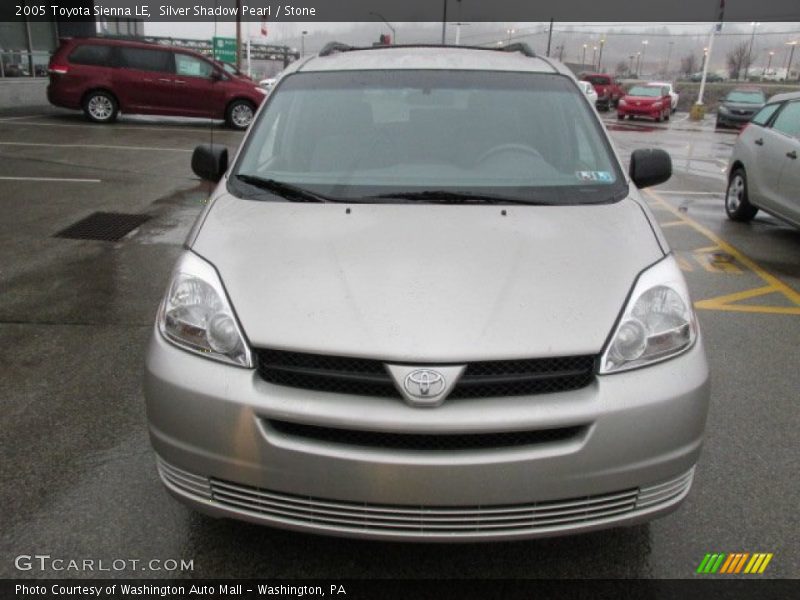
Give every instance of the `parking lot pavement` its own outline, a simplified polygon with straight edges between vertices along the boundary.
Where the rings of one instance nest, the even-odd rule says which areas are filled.
[[[712,368],[712,400],[707,439],[691,495],[679,511],[649,525],[557,539],[485,545],[391,544],[310,536],[195,515],[167,496],[158,480],[148,440],[140,385],[144,348],[167,276],[185,235],[209,191],[188,169],[191,148],[210,139],[208,125],[166,120],[126,119],[113,126],[92,126],[71,113],[52,111],[0,121],[0,362],[3,374],[0,481],[0,576],[165,576],[163,571],[125,570],[113,573],[21,572],[13,567],[16,555],[41,553],[68,559],[193,559],[194,570],[169,576],[294,577],[691,577],[706,552],[774,552],[766,577],[799,577],[797,492],[800,370],[796,368],[797,341],[800,337],[800,233],[761,213],[749,226],[726,221],[723,208],[724,170],[736,133],[715,132],[709,122],[691,123],[679,113],[666,125],[605,119],[623,157],[638,147],[662,147],[672,154],[676,171],[671,181],[643,194],[679,259],[693,293]],[[59,231],[95,211],[146,214],[151,219],[117,243],[52,237]],[[242,134],[217,129],[215,139],[234,149]]]

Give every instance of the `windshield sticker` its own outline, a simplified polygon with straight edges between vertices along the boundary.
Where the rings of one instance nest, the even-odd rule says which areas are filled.
[[[579,180],[584,181],[607,182],[612,182],[613,178],[612,173],[607,171],[577,171],[576,174]]]

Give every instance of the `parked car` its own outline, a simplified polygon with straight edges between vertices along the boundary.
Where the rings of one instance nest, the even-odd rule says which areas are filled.
[[[718,107],[716,121],[716,127],[740,127],[748,123],[753,116],[764,106],[766,99],[763,91],[758,88],[753,88],[741,87],[730,91],[725,97]]]
[[[725,209],[729,218],[736,221],[751,221],[760,209],[782,219],[800,228],[800,92],[775,95],[752,119],[738,137],[729,164]]]
[[[82,109],[88,119],[98,123],[112,123],[119,113],[161,115],[225,119],[229,126],[238,129],[246,129],[265,96],[264,90],[251,81],[229,74],[215,62],[196,52],[189,50],[148,43],[98,38],[65,38],[49,63],[50,82],[47,89],[48,101],[54,105],[72,109]]]
[[[670,96],[671,100],[671,111],[672,113],[676,112],[678,104],[679,98],[679,93],[675,91],[673,83],[667,82],[649,82],[648,85],[657,86],[662,86],[666,87]]]
[[[619,81],[609,74],[591,73],[584,73],[581,77],[582,80],[590,82],[593,85],[598,96],[597,105],[597,109],[607,111],[612,107],[616,107],[619,100],[625,93]]]
[[[316,533],[399,540],[478,541],[546,536],[630,524],[658,517],[678,507],[689,491],[702,442],[709,397],[707,362],[685,280],[638,188],[668,180],[672,162],[664,150],[633,150],[629,170],[620,163],[596,111],[589,108],[567,67],[535,56],[525,44],[496,48],[386,46],[360,49],[333,43],[315,57],[292,63],[253,124],[233,164],[225,147],[198,146],[191,162],[197,175],[219,183],[188,238],[161,305],[147,352],[144,389],[150,432],[162,481],[175,497],[205,513]]]
[[[580,88],[584,93],[591,104],[591,105],[596,107],[598,96],[592,84],[586,81],[577,81]]]
[[[620,101],[617,107],[617,116],[620,120],[628,116],[629,120],[635,117],[646,117],[654,119],[658,122],[669,120],[671,112],[671,97],[666,86],[660,85],[638,85],[632,87]]]
[[[721,82],[725,81],[725,77],[724,77],[718,73],[709,71],[706,76],[706,82]],[[696,82],[700,82],[702,79],[702,71],[692,74],[689,81]]]

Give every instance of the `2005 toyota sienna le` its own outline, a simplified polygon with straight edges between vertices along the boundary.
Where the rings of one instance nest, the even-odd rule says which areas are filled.
[[[146,359],[145,392],[151,437],[162,482],[175,497],[208,514],[318,533],[399,540],[494,540],[556,535],[644,522],[675,509],[688,494],[702,442],[709,399],[708,367],[686,282],[638,188],[663,182],[672,174],[669,156],[660,150],[636,150],[626,175],[598,117],[567,70],[518,44],[501,49],[409,47],[353,48],[335,43],[286,71],[256,117],[236,157],[228,164],[227,150],[211,145],[199,146],[192,159],[196,174],[220,183],[190,233],[159,311]]]

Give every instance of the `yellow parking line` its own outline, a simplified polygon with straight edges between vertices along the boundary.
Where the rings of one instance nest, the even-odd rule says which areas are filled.
[[[684,221],[680,220],[674,220],[676,221],[672,221],[663,223],[659,223],[660,226],[663,230],[663,228],[676,226],[686,225],[688,224]]]
[[[671,205],[655,191],[646,188],[645,193],[657,202],[659,207],[670,212],[679,220],[684,222],[711,241],[716,245],[703,250],[713,251],[717,250],[726,253],[745,267],[753,272],[768,285],[772,292],[780,293],[796,306],[792,307],[761,306],[749,305],[732,305],[729,296],[723,296],[700,301],[694,305],[700,308],[709,308],[742,312],[758,312],[778,314],[800,314],[800,293],[777,277],[766,271],[751,259],[707,228],[686,216]],[[752,297],[767,293],[763,287],[748,291],[755,293]]]

